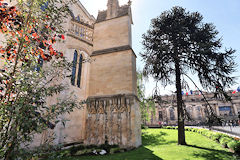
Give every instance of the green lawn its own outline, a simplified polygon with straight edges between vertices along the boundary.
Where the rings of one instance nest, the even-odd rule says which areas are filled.
[[[143,130],[143,134],[142,138],[143,142],[143,146],[135,150],[123,153],[116,154],[107,156],[84,156],[80,157],[64,158],[64,160],[234,160],[233,153],[229,152],[229,150],[222,148],[221,145],[199,134],[194,132],[190,132],[186,131],[186,140],[189,146],[181,146],[177,145],[177,130],[157,129],[146,129],[148,130]]]

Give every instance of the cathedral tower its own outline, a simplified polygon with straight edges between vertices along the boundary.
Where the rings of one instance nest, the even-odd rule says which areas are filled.
[[[107,143],[112,145],[116,144],[122,147],[137,147],[141,145],[141,130],[140,125],[141,123],[139,106],[137,97],[136,72],[136,56],[132,48],[131,28],[132,22],[131,6],[130,3],[126,5],[120,6],[118,0],[108,0],[108,7],[106,11],[99,12],[94,28],[93,43],[93,52],[91,56],[92,60],[90,68],[90,72],[88,96],[89,103],[87,109],[87,115],[85,137],[85,144],[93,144],[98,145]]]

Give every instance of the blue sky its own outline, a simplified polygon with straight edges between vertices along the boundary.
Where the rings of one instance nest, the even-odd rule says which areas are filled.
[[[189,11],[197,11],[201,13],[204,18],[203,22],[210,22],[214,24],[219,32],[219,37],[223,37],[223,46],[227,48],[231,47],[237,50],[236,55],[236,61],[238,64],[237,72],[234,75],[240,76],[240,12],[240,0],[132,0],[132,8],[134,25],[133,26],[133,49],[137,55],[142,51],[142,47],[141,43],[142,39],[142,34],[148,30],[150,25],[151,19],[156,17],[160,15],[163,11],[171,9],[174,6],[180,6],[185,8]],[[107,0],[80,0],[87,10],[96,17],[99,9],[100,10],[106,9]],[[146,94],[149,95],[151,94],[155,84],[151,78],[146,84]],[[166,88],[160,88],[162,94],[169,94],[175,90],[174,86],[170,86]],[[138,56],[137,61],[137,68],[143,68],[144,64],[141,60],[141,56]],[[125,4],[129,0],[119,0],[120,4]],[[190,82],[189,84],[192,89],[195,89]],[[231,89],[236,89],[238,85],[237,84]],[[197,81],[197,77],[193,78]]]

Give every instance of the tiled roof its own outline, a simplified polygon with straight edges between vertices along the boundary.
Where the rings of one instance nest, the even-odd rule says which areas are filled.
[[[129,11],[128,13],[129,9],[130,6],[129,5],[125,5],[120,7],[119,7],[117,16],[115,17],[119,17],[123,16],[128,15]],[[96,23],[101,22],[106,20],[107,16],[107,11],[105,10],[106,11],[102,11],[98,13],[98,17],[97,18]]]

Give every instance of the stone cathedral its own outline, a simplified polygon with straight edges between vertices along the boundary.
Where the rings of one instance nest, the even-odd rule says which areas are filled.
[[[141,130],[140,126],[141,122],[139,105],[137,96],[136,71],[136,56],[132,48],[131,25],[133,24],[131,10],[131,2],[120,7],[118,0],[108,0],[107,6],[107,10],[103,11],[99,11],[98,15],[96,19],[89,13],[79,1],[75,4],[71,6],[71,16],[65,27],[67,27],[66,40],[65,44],[58,44],[57,48],[63,51],[69,60],[74,62],[71,79],[66,80],[71,86],[69,91],[60,96],[65,96],[73,91],[77,95],[79,100],[88,100],[89,103],[82,109],[76,110],[72,113],[62,117],[69,120],[64,128],[62,125],[57,125],[53,131],[47,131],[41,135],[35,136],[34,145],[41,145],[45,140],[54,135],[54,144],[83,143],[87,145],[99,145],[107,143],[111,145],[115,144],[126,148],[137,147],[141,145]],[[83,59],[88,59],[92,59],[90,63],[83,63]]]

